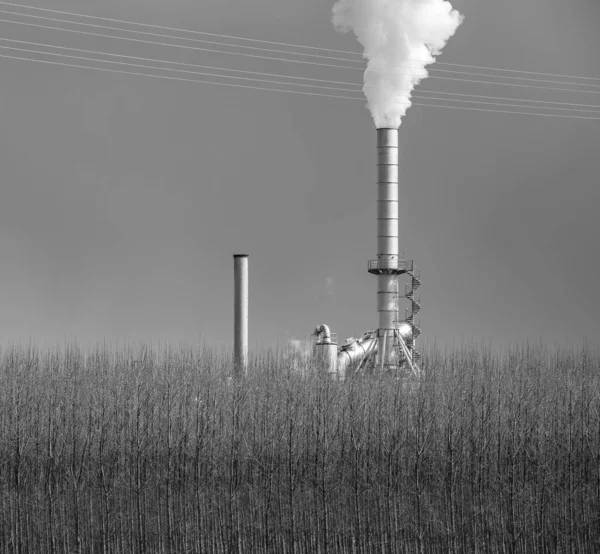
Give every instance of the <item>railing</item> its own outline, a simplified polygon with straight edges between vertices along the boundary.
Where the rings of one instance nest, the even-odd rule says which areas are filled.
[[[318,344],[333,344],[337,345],[338,343],[338,334],[336,333],[330,333],[330,341],[328,342],[324,342],[320,340],[318,335],[310,335],[315,338],[314,339],[317,345]]]
[[[413,270],[413,260],[393,259],[376,259],[368,261],[368,268],[369,272],[374,271],[384,271],[388,270],[397,271],[407,272]]]

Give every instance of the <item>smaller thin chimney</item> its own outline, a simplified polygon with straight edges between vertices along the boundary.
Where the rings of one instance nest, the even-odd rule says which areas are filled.
[[[248,302],[249,296],[248,273],[248,255],[244,254],[236,254],[234,257],[234,377],[240,377],[244,376],[247,370],[248,360]]]

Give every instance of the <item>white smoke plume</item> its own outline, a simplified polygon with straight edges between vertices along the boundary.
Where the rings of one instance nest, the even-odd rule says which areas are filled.
[[[301,372],[305,372],[312,357],[312,341],[309,339],[299,339],[291,338],[288,342],[288,347],[286,352],[284,352],[284,360],[288,363],[290,368]]]
[[[290,358],[299,357],[303,361],[307,361],[311,356],[311,344],[309,339],[299,339],[291,338],[288,342],[289,354]]]
[[[426,66],[433,63],[464,18],[447,0],[338,0],[333,8],[333,25],[341,32],[353,31],[364,49],[363,55],[368,61],[364,82],[364,91],[377,128],[398,128],[404,115],[411,104],[411,92],[428,74]]]

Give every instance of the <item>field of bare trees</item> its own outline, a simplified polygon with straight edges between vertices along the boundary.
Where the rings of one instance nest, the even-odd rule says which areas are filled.
[[[600,355],[584,347],[575,352],[551,353],[542,347],[528,347],[501,355],[474,348],[446,354],[431,350],[424,355],[425,376],[418,387],[409,380],[378,375],[337,382],[317,374],[301,375],[279,356],[267,353],[252,361],[247,380],[231,381],[228,356],[205,350],[98,349],[90,353],[73,346],[54,351],[13,347],[2,349],[0,365],[0,553],[345,553],[600,552]]]

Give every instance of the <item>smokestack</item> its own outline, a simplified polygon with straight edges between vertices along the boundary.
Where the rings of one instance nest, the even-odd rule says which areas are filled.
[[[399,186],[398,182],[399,136],[398,129],[390,128],[379,128],[377,132],[378,174],[377,223],[378,230],[377,245],[377,258],[373,268],[378,276],[377,304],[378,320],[378,355],[382,364],[389,356],[389,351],[393,348],[394,340],[394,329],[398,327],[397,317],[398,295],[398,275],[405,273],[405,268],[399,257]]]
[[[412,91],[428,74],[426,67],[434,62],[463,20],[463,16],[446,0],[337,0],[333,8],[333,25],[341,32],[352,31],[363,47],[363,56],[367,61],[363,90],[377,130],[378,166],[378,258],[369,262],[369,272],[378,276],[377,310],[378,314],[377,349],[380,367],[387,363],[393,365],[394,347],[400,344],[407,359],[411,354],[405,341],[409,340],[410,349],[420,332],[413,318],[421,308],[414,291],[421,285],[412,263],[399,259],[398,225],[398,128],[411,103]],[[412,279],[410,297],[412,308],[409,322],[410,332],[398,320],[398,275],[411,271]]]
[[[248,356],[248,300],[249,296],[248,273],[248,255],[244,254],[234,255],[234,377],[242,377],[247,372]]]

